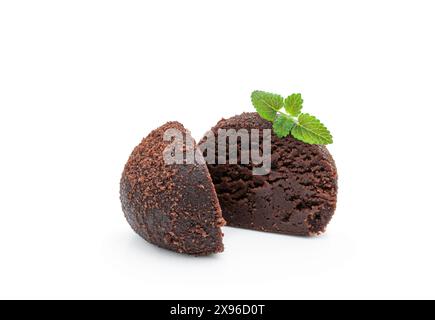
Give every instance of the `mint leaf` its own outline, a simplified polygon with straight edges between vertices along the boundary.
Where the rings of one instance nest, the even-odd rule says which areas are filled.
[[[311,115],[305,113],[300,115],[298,119],[298,123],[294,126],[291,132],[294,138],[309,144],[315,144],[322,145],[333,144],[333,139],[331,134],[329,131],[318,119]]]
[[[301,112],[303,105],[303,101],[302,97],[300,93],[296,93],[298,94],[293,94],[289,96],[285,99],[284,106],[285,104],[285,109],[290,115],[295,117],[299,115]]]
[[[303,100],[300,93],[293,94],[284,99],[279,95],[262,91],[254,91],[251,96],[252,102],[259,115],[263,118],[273,123],[273,132],[280,138],[286,137],[290,134],[296,139],[309,144],[325,145],[333,143],[333,139],[331,134],[327,128],[315,117],[306,113],[301,113],[303,105]]]
[[[275,134],[280,138],[287,137],[290,133],[295,124],[294,120],[290,117],[284,114],[279,114],[281,115],[278,115],[273,124],[273,129]]]
[[[277,111],[281,109],[284,105],[283,98],[279,95],[262,91],[254,91],[251,96],[252,103],[260,116],[265,119],[272,122],[276,119]]]

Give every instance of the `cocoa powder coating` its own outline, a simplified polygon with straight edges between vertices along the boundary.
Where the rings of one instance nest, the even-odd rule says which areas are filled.
[[[170,122],[150,133],[134,150],[125,166],[120,183],[122,208],[126,218],[133,230],[146,240],[156,245],[176,252],[194,255],[206,255],[223,252],[222,234],[220,227],[225,224],[214,188],[206,164],[178,164],[166,165],[162,153],[171,142],[165,142],[163,138],[164,132],[169,129],[177,129],[185,135],[190,135],[179,122]],[[184,145],[185,151],[188,146]]]

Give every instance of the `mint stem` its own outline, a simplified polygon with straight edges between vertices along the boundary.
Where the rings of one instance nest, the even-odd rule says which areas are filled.
[[[278,111],[276,112],[282,115],[292,119],[296,125],[297,123],[298,125],[298,117],[295,117],[281,111]]]

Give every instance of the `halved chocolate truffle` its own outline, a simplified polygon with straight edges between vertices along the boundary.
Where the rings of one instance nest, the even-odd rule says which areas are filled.
[[[336,207],[337,193],[337,170],[333,159],[325,146],[311,145],[296,140],[292,137],[280,138],[272,133],[271,150],[271,172],[263,176],[253,175],[253,164],[212,164],[208,165],[218,196],[225,220],[229,226],[294,235],[314,235],[324,232],[334,213]],[[260,147],[263,143],[261,132],[265,129],[272,129],[272,123],[262,119],[257,113],[245,113],[226,120],[222,119],[211,131],[217,138],[219,129],[247,129],[248,133],[253,129],[260,129]],[[238,150],[240,151],[240,141],[238,141]],[[227,158],[229,149],[227,145]]]
[[[185,139],[181,147],[185,155],[189,146],[185,143],[191,138],[190,134],[180,123],[170,122],[150,133],[135,149],[126,164],[121,180],[121,199],[123,211],[131,227],[144,239],[158,246],[181,253],[196,255],[207,255],[223,251],[222,234],[220,227],[225,224],[214,188],[206,165],[195,162],[190,165],[186,160],[181,164],[165,164],[164,152],[172,141],[165,141],[164,136],[168,129],[175,129],[182,133]]]

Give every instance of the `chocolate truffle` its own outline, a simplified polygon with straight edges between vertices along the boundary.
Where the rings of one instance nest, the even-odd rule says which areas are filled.
[[[334,213],[336,207],[337,193],[337,170],[333,159],[325,146],[311,145],[299,141],[290,136],[283,138],[279,138],[272,133],[271,150],[272,154],[270,174],[261,176],[253,175],[253,167],[252,163],[244,165],[240,164],[209,164],[208,167],[216,189],[225,220],[229,226],[286,234],[306,236],[319,234],[324,232]],[[260,146],[262,146],[262,129],[272,129],[272,123],[262,119],[257,113],[245,113],[226,120],[222,119],[211,131],[217,138],[219,129],[247,129],[249,133],[253,129],[260,129]],[[240,160],[240,139],[238,145]],[[229,148],[227,144],[227,158]],[[216,147],[216,157],[218,151]]]
[[[180,123],[174,122],[169,122],[151,133],[135,148],[126,165],[121,180],[121,203],[126,219],[134,230],[147,241],[163,248],[182,253],[194,255],[206,255],[223,252],[222,233],[220,227],[225,224],[214,188],[206,165],[195,162],[189,164],[184,160],[183,164],[173,164],[167,165],[164,160],[164,152],[172,141],[164,141],[164,134],[169,129],[175,129],[182,133],[184,138],[192,139],[189,132]],[[185,156],[189,147],[184,139],[182,147]]]

